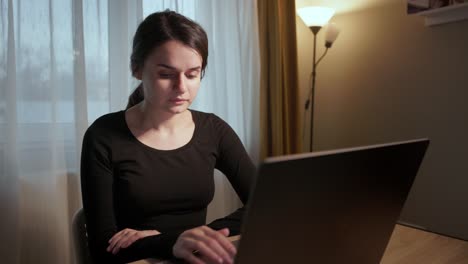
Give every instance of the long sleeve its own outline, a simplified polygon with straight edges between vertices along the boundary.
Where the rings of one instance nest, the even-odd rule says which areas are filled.
[[[256,174],[256,168],[253,163],[239,138],[232,128],[229,125],[219,118],[215,116],[213,120],[213,124],[218,135],[218,155],[215,167],[225,174],[231,184],[238,195],[244,206],[225,217],[214,221],[208,225],[212,228],[218,230],[226,227],[230,229],[230,235],[236,235],[240,233],[241,224],[250,192],[254,182]]]
[[[84,137],[81,160],[81,178],[83,202],[90,247],[93,259],[98,260],[98,263],[124,263],[150,257],[167,258],[172,256],[172,246],[175,242],[180,232],[174,232],[164,233],[160,235],[147,237],[137,241],[129,247],[121,250],[115,256],[107,252],[106,249],[110,238],[119,231],[116,222],[116,218],[114,214],[113,171],[111,159],[111,142],[106,142],[106,137],[95,135],[101,133],[93,133],[93,130],[88,130]]]

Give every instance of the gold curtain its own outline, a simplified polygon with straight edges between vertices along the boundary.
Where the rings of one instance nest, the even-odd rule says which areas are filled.
[[[261,64],[260,99],[261,157],[275,156],[300,152],[300,150],[299,97],[296,35],[295,0],[258,0],[259,37]]]

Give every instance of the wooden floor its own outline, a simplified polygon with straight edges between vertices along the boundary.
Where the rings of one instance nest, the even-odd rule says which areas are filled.
[[[468,242],[431,233],[400,225],[396,225],[392,237],[380,264],[464,264],[468,264]]]

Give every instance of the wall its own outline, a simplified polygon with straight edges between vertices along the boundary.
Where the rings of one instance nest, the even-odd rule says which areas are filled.
[[[444,234],[468,239],[468,136],[468,48],[468,21],[460,22],[425,28],[423,17],[406,15],[406,1],[385,1],[383,5],[337,15],[332,19],[342,30],[335,44],[318,67],[315,111],[314,150],[322,150],[426,137],[431,138],[431,144],[402,214],[402,220]],[[300,19],[296,17],[301,93],[304,102],[309,88],[308,82],[311,70],[313,35]],[[317,54],[322,54],[324,32],[320,32],[318,38],[319,48]],[[308,147],[307,134],[303,149]],[[307,116],[306,125],[310,122]]]

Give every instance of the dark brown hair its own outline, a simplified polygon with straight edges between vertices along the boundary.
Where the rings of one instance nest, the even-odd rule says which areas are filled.
[[[176,40],[197,51],[202,58],[201,77],[203,77],[205,69],[207,65],[208,49],[208,41],[206,33],[201,26],[192,20],[184,16],[173,11],[163,11],[154,13],[145,18],[140,24],[137,29],[133,41],[133,45],[130,64],[132,75],[133,75],[142,68],[146,59],[154,49],[168,41],[172,40]],[[129,97],[127,109],[142,101],[144,98],[142,84],[140,84]]]

